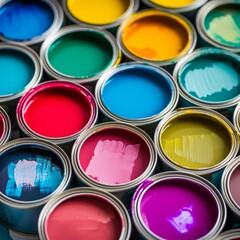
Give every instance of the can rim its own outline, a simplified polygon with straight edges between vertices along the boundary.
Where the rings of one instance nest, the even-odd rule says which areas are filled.
[[[61,80],[67,80],[75,82],[85,84],[83,83],[93,82],[97,81],[100,76],[107,70],[119,64],[121,60],[122,55],[120,49],[120,47],[117,42],[114,36],[109,32],[103,29],[101,29],[91,26],[90,27],[77,25],[69,25],[62,28],[54,34],[49,35],[44,41],[41,46],[40,51],[40,57],[42,61],[43,67],[47,74],[54,78]],[[112,59],[109,65],[101,72],[95,75],[83,77],[79,78],[62,73],[53,67],[50,62],[47,55],[49,49],[54,42],[58,40],[62,37],[72,33],[80,33],[80,32],[97,34],[98,36],[102,35],[103,39],[107,40],[107,42],[111,45],[113,52]]]
[[[240,101],[236,106],[234,110],[233,117],[233,123],[237,131],[240,132],[240,119],[239,121],[240,117]]]
[[[0,193],[0,198],[1,202],[11,207],[22,209],[27,209],[40,206],[46,203],[53,197],[64,191],[67,186],[69,185],[72,173],[72,171],[69,158],[68,157],[64,150],[55,144],[45,140],[37,139],[29,137],[25,137],[27,138],[15,139],[8,142],[2,146],[0,146],[0,153],[4,153],[2,152],[7,151],[10,149],[18,146],[25,145],[33,144],[37,146],[43,147],[54,152],[59,158],[63,165],[63,178],[61,184],[50,194],[43,198],[37,200],[29,201],[20,201],[7,196],[1,192]]]
[[[4,109],[4,108],[0,106],[0,115],[2,116],[3,120],[3,124],[4,124],[2,137],[0,139],[0,146],[5,144],[10,138],[11,132],[11,122],[9,117],[7,113]]]
[[[47,238],[45,231],[45,224],[47,216],[49,212],[53,212],[56,207],[64,201],[72,197],[74,197],[84,195],[92,196],[101,197],[105,200],[103,201],[109,202],[117,211],[121,219],[123,227],[123,229],[121,233],[120,239],[124,240],[125,238],[126,240],[130,239],[130,236],[132,227],[130,218],[129,214],[126,209],[122,202],[116,197],[110,193],[107,192],[100,189],[98,189],[90,187],[76,187],[67,190],[52,198],[46,203],[41,212],[39,217],[38,224],[38,229],[39,237],[42,239],[46,240]]]
[[[223,232],[217,236],[216,240],[232,240],[233,238],[240,237],[240,234],[239,229],[229,229],[231,230],[227,230]]]

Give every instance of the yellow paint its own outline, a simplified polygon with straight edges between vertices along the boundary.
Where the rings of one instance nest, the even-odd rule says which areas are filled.
[[[187,24],[183,20],[176,16],[170,13],[165,13],[160,11],[152,10],[148,10],[137,13],[130,18],[122,27],[122,37],[121,35],[122,42],[126,49],[132,54],[142,59],[153,61],[166,61],[174,59],[186,53],[189,49],[191,45],[189,36],[191,31]]]
[[[231,149],[231,145],[233,140],[230,134],[230,128],[220,123],[213,119],[207,118],[200,115],[196,116],[192,116],[187,116],[176,117],[168,122],[165,126],[160,134],[160,145],[165,155],[174,163],[182,167],[195,170],[199,169],[210,168],[222,162],[226,157],[229,153]]]
[[[67,7],[72,16],[78,20],[85,23],[95,25],[101,25],[110,24],[117,21],[117,20],[123,16],[123,15],[128,9],[130,5],[130,0],[67,0]]]
[[[159,6],[169,8],[179,8],[186,7],[196,2],[196,0],[151,0],[150,2],[154,3]]]

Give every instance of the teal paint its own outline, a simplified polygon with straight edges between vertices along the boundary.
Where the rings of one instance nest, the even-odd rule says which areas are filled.
[[[0,234],[1,240],[12,240],[12,238],[10,236],[9,231],[6,227],[1,224],[0,225]]]
[[[34,63],[30,57],[24,53],[17,50],[9,49],[0,49],[0,96],[4,96],[16,94],[22,92],[27,85],[33,78],[35,70],[35,66]]]
[[[109,111],[118,116],[127,119],[135,120],[147,118],[152,117],[156,115],[161,113],[167,107],[171,101],[173,97],[173,89],[169,79],[166,75],[161,73],[146,66],[135,66],[129,68],[123,69],[110,76],[102,88],[101,95],[102,101],[105,106]]]
[[[204,21],[204,26],[209,37],[220,44],[223,45],[230,47],[236,48],[240,48],[240,5],[238,1],[238,4],[226,4],[222,6],[218,7],[215,8],[208,13]]]
[[[111,64],[113,56],[113,49],[110,42],[103,36],[105,35],[95,32],[85,30],[87,31],[82,31],[70,33],[63,36],[56,40],[49,48],[47,53],[47,57],[49,61],[50,66],[57,72],[63,75],[74,78],[86,78],[95,76],[102,72]]]
[[[205,51],[205,52],[199,54],[192,59],[181,67],[178,74],[178,79],[180,87],[186,94],[202,102],[215,103],[226,102],[235,99],[240,96],[240,59],[236,54],[236,58],[227,55],[222,53],[217,54],[217,53],[210,52],[214,50],[209,50],[209,52]]]

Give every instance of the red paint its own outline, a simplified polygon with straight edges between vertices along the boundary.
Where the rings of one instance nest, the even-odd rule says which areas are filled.
[[[112,127],[110,128],[106,128],[100,129],[96,132],[87,138],[81,146],[79,153],[79,161],[80,165],[85,173],[94,155],[94,151],[99,141],[105,142],[106,140],[111,141],[115,141],[115,143],[119,142],[125,145],[139,145],[138,155],[137,156],[132,169],[130,169],[131,174],[130,179],[131,181],[142,175],[147,168],[149,164],[150,160],[150,151],[148,146],[144,139],[135,133],[130,131],[126,129],[121,129]],[[117,184],[117,183],[113,181],[117,178],[113,175],[119,175],[118,179],[118,184],[122,184],[130,181],[129,180],[129,163],[125,162],[114,161],[116,159],[111,158],[114,162],[114,165],[107,159],[101,159],[102,163],[102,167],[104,171],[99,171],[99,175],[94,177],[88,176],[99,182],[106,184]],[[104,176],[105,182],[102,182],[97,179],[97,177],[101,178],[101,172]],[[109,154],[104,154],[109,156],[113,153],[113,149],[105,149],[105,151],[109,151]],[[99,169],[99,166],[95,165],[93,166]],[[120,180],[121,178],[122,182],[119,182]]]
[[[62,202],[53,209],[47,216],[44,228],[46,233],[47,239],[56,240],[74,240],[78,239],[97,240],[116,240],[120,237],[122,229],[122,225],[121,218],[115,207],[105,200],[95,195],[81,195],[69,198]]]
[[[5,124],[4,119],[2,115],[0,115],[0,141],[2,137],[3,137],[5,129]]]
[[[50,81],[39,85],[23,96],[19,103],[17,110],[25,123],[30,130],[42,136],[52,138],[62,138],[71,136],[80,132],[83,128],[87,128],[92,125],[96,118],[94,110],[96,107],[94,103],[94,98],[88,90],[79,85],[68,82],[58,81]]]

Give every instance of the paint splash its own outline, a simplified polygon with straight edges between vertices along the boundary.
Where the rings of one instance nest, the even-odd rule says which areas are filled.
[[[20,160],[16,163],[10,163],[8,166],[8,180],[5,192],[7,196],[16,198],[20,198],[23,192],[30,192],[39,187],[40,194],[44,194],[44,195],[52,193],[60,184],[62,180],[62,176],[59,169],[51,165],[51,161],[45,158],[37,157],[36,160],[25,160],[27,159]]]
[[[94,155],[91,160],[86,170],[86,174],[87,174],[94,179],[102,183],[109,184],[119,184],[131,181],[131,177],[135,161],[137,158],[139,151],[140,144],[136,144],[132,145],[131,144],[127,145],[120,141],[110,140],[103,140],[105,141],[100,140],[97,144],[94,151]]]

